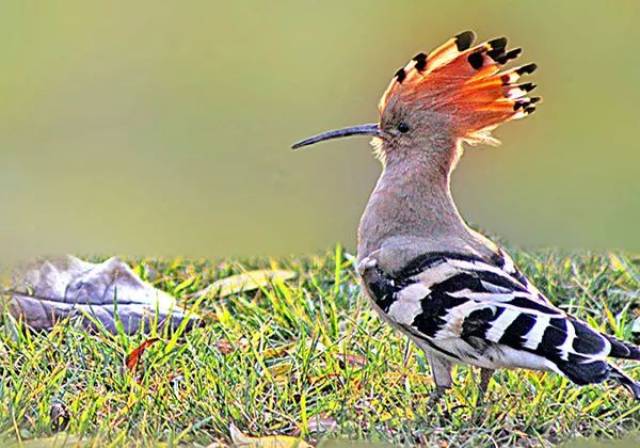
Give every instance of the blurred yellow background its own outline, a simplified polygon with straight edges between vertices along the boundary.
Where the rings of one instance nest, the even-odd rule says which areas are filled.
[[[303,253],[325,248],[339,241],[353,249],[358,218],[379,171],[366,139],[348,139],[293,154],[290,143],[322,130],[377,120],[376,104],[391,75],[418,51],[431,49],[461,30],[474,29],[481,39],[505,35],[525,52],[519,60],[540,65],[533,79],[545,101],[533,117],[498,129],[503,146],[496,149],[468,149],[454,180],[454,193],[464,216],[474,224],[517,245],[640,250],[640,153],[636,139],[640,123],[640,2],[636,1],[384,1],[246,1],[240,2],[192,1],[28,2],[13,0],[0,5],[0,182],[0,245],[3,258],[46,253],[219,256]]]

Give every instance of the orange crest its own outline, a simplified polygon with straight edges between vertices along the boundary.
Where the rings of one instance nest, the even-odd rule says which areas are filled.
[[[490,135],[490,131],[502,123],[527,116],[535,110],[534,104],[539,101],[539,97],[527,97],[527,93],[536,87],[533,83],[515,84],[522,75],[532,73],[536,68],[536,64],[528,64],[508,70],[501,70],[505,64],[519,56],[521,49],[506,50],[507,38],[498,38],[472,47],[475,37],[473,32],[468,31],[459,34],[429,54],[420,53],[404,67],[398,70],[380,101],[379,110],[382,115],[389,106],[396,105],[442,113],[450,117],[456,136],[470,143],[500,143]]]

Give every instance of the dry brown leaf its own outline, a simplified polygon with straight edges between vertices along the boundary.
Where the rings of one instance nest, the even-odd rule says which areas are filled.
[[[346,364],[355,367],[363,367],[367,365],[367,360],[364,356],[360,355],[344,353],[339,355],[339,359],[342,364]]]
[[[255,437],[249,436],[241,432],[234,424],[230,424],[229,428],[234,447],[251,448],[311,448],[313,447],[301,439],[296,437],[286,436],[273,436]]]
[[[258,270],[250,271],[218,280],[206,288],[196,293],[195,296],[199,297],[203,295],[211,295],[219,297],[225,297],[230,295],[253,290],[266,286],[275,280],[287,281],[296,277],[296,272],[285,270],[268,270]]]
[[[132,351],[127,355],[125,363],[127,368],[132,374],[135,370],[145,350],[150,346],[159,340],[158,338],[151,338],[146,340],[140,345]]]
[[[292,342],[291,343],[287,343],[277,347],[273,347],[267,348],[262,351],[262,356],[265,358],[274,358],[282,356],[286,354],[294,348],[296,347],[296,343]]]
[[[335,419],[329,415],[323,414],[325,415],[320,415],[309,418],[308,425],[308,431],[314,433],[321,433],[334,431],[338,425]]]
[[[238,350],[243,351],[249,349],[246,340],[241,340],[235,343],[235,344],[226,339],[220,339],[214,344],[217,350],[224,355],[232,353]],[[269,359],[281,357],[288,354],[293,349],[297,346],[295,342],[291,342],[275,347],[264,348],[261,352],[261,356],[265,359]]]
[[[274,382],[278,384],[285,384],[291,381],[291,377],[293,366],[290,362],[282,362],[284,363],[275,364],[269,368],[269,372],[272,377]]]
[[[330,374],[325,374],[317,376],[310,377],[309,379],[309,383],[314,386],[316,386],[324,382],[329,382],[334,379],[339,377],[340,379],[341,375],[337,373],[332,373]]]
[[[224,339],[219,339],[215,344],[216,349],[221,353],[226,355],[231,353],[235,351],[236,349],[229,341]]]
[[[9,442],[4,439],[0,439],[3,447],[40,448],[80,448],[91,444],[88,442],[84,442],[80,437],[62,432],[50,437],[38,438],[23,440],[19,443],[13,443]]]

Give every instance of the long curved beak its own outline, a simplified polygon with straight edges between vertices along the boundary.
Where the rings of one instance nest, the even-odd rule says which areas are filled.
[[[292,149],[298,149],[302,147],[314,144],[326,140],[356,135],[367,135],[380,136],[381,132],[377,123],[369,123],[336,130],[327,131],[298,142],[292,145]]]

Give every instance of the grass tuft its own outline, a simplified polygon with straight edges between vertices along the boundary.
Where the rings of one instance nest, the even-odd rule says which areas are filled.
[[[61,323],[48,333],[33,333],[11,318],[5,305],[0,323],[0,440],[24,441],[61,432],[89,440],[96,446],[155,446],[159,441],[173,447],[181,444],[204,446],[216,442],[228,444],[230,423],[250,435],[295,434],[312,443],[322,439],[327,446],[336,446],[335,438],[411,446],[548,446],[580,437],[618,439],[640,430],[640,407],[625,390],[604,385],[577,388],[558,375],[521,371],[501,371],[493,378],[484,407],[474,408],[477,392],[472,369],[460,367],[455,370],[455,387],[439,407],[429,407],[427,401],[433,386],[423,353],[380,321],[361,294],[352,267],[352,258],[339,247],[324,255],[278,260],[261,259],[223,262],[149,259],[129,260],[137,274],[157,287],[176,295],[180,304],[203,315],[207,325],[189,332],[155,332],[160,341],[148,347],[134,372],[124,367],[125,356],[150,335],[89,334],[73,321]],[[602,330],[633,342],[632,324],[640,309],[640,259],[621,255],[565,254],[553,251],[531,253],[512,251],[517,264],[553,302]],[[299,276],[290,282],[277,281],[259,290],[221,298],[196,299],[195,293],[216,280],[251,269],[293,269]],[[633,377],[640,377],[637,364],[621,363]]]

